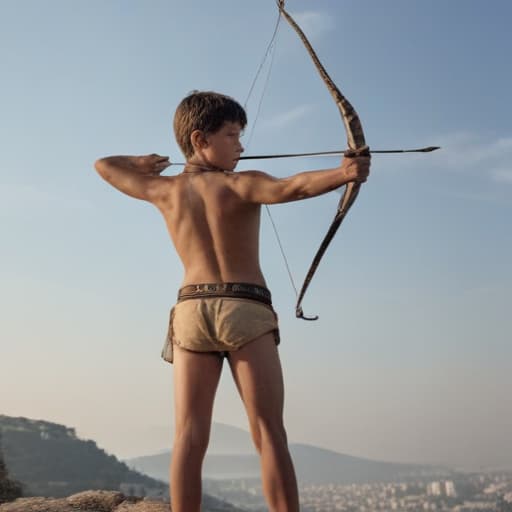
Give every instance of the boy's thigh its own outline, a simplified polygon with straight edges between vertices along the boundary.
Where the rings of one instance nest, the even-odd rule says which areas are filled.
[[[176,429],[189,428],[189,425],[185,426],[185,422],[190,420],[203,426],[210,425],[214,399],[216,391],[220,378],[223,362],[218,354],[189,351],[174,344],[173,364],[174,370],[173,380],[174,384],[175,412]]]
[[[270,332],[247,344],[238,350],[230,352],[228,358],[232,374],[237,387],[248,413],[250,421],[261,419],[280,422],[282,417],[284,397],[284,388],[282,370],[274,333]]]

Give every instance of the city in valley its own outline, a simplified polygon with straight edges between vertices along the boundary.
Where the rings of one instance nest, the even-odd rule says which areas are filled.
[[[300,484],[301,512],[336,512],[340,511],[353,512],[396,511],[475,512],[485,511],[512,512],[512,471],[501,471],[489,473],[454,473],[450,479],[341,485],[336,483],[326,484]],[[220,497],[245,510],[253,512],[267,512],[262,493],[260,479],[244,480],[234,479],[232,480],[205,480],[204,491],[212,495]]]

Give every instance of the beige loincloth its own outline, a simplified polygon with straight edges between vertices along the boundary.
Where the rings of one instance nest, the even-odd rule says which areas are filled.
[[[173,360],[173,344],[188,350],[199,352],[218,352],[220,357],[227,356],[228,352],[237,350],[267,333],[273,332],[277,346],[280,342],[277,315],[271,306],[252,299],[228,297],[208,297],[206,298],[196,298],[179,302],[171,309],[168,331],[164,346],[161,355],[164,360],[172,364]]]

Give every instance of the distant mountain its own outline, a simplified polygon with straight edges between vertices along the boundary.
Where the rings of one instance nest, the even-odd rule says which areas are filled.
[[[212,425],[210,438],[213,439],[208,448],[208,455],[254,455],[255,448],[250,435],[246,430],[226,424],[214,422]]]
[[[3,441],[4,460],[11,476],[22,483],[24,496],[41,496],[61,498],[87,490],[120,490],[126,495],[134,494],[140,496],[145,495],[160,498],[168,498],[168,471],[159,479],[154,479],[133,470],[114,456],[97,447],[95,441],[78,439],[73,428],[45,421],[0,415],[0,431]],[[217,498],[203,494],[203,509],[207,512],[243,512],[238,508]],[[5,469],[0,460],[0,478]]]
[[[294,463],[299,483],[328,483],[335,482],[345,484],[370,482],[405,481],[435,476],[440,477],[452,474],[451,470],[443,467],[377,461],[345,455],[334,451],[303,444],[290,444],[290,450]],[[203,477],[213,479],[256,478],[260,476],[259,458],[256,453],[249,433],[235,427],[213,423],[210,444],[203,466]],[[168,471],[171,452],[134,458],[124,461],[132,468],[154,478],[162,478]]]
[[[316,483],[326,483],[335,482],[343,484],[374,482],[409,481],[432,477],[448,476],[454,473],[449,469],[444,467],[379,461],[351,456],[305,444],[291,444],[290,449],[296,467],[298,480],[303,482]]]
[[[203,477],[214,479],[250,479],[259,477],[260,473],[259,466],[259,458],[255,455],[211,455],[207,454],[203,464]],[[168,474],[170,461],[172,454],[170,452],[153,455],[134,458],[125,461],[130,468],[145,474],[153,478],[160,479],[166,474]]]

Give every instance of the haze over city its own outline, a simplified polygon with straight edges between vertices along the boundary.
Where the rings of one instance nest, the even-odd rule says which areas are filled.
[[[453,2],[288,0],[287,6],[303,26],[326,68],[360,114],[370,146],[378,150],[440,145],[438,153],[373,157],[372,173],[323,260],[304,301],[304,312],[321,317],[314,323],[295,319],[295,297],[268,216],[262,213],[261,262],[282,325],[280,350],[286,386],[285,417],[289,440],[375,460],[448,465],[464,468],[512,467],[510,446],[512,370],[511,326],[512,192],[511,69],[509,65],[511,4],[505,0]],[[273,0],[192,2],[182,0],[69,2],[62,0],[16,2],[4,0],[0,10],[1,117],[2,163],[0,171],[1,262],[0,385],[0,414],[48,420],[76,428],[78,434],[121,458],[150,454],[171,448],[173,413],[172,367],[160,358],[169,316],[183,272],[157,210],[109,188],[92,169],[95,159],[110,154],[164,154],[177,163],[184,160],[172,136],[172,116],[179,101],[192,89],[217,90],[244,102],[275,26],[277,11]],[[277,35],[271,72],[265,88],[269,59],[247,105],[246,155],[344,149],[345,133],[336,108],[296,35],[282,22]],[[296,281],[299,286],[331,221],[340,195],[332,192],[319,198],[270,208]],[[226,364],[215,403],[214,421],[248,429],[244,410]],[[255,168],[283,177],[302,170],[334,167],[338,158],[319,158],[258,161],[237,169]],[[170,167],[165,174],[181,173],[181,167]]]

